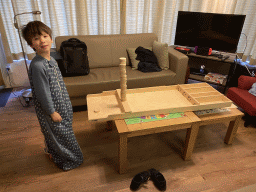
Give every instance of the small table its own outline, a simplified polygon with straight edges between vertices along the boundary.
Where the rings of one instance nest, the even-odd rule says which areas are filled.
[[[200,118],[199,126],[203,126],[204,125],[220,123],[224,121],[230,121],[229,126],[227,130],[226,135],[224,139],[224,142],[227,144],[232,144],[233,141],[236,135],[242,116],[244,116],[244,113],[243,113],[239,110],[236,108],[229,108],[230,111],[221,113],[209,114],[205,115],[201,115],[197,116]]]
[[[192,112],[184,112],[185,116],[183,117],[165,120],[161,120],[157,121],[141,123],[137,124],[131,124],[127,125],[124,119],[114,120],[117,130],[119,134],[119,145],[118,149],[119,159],[119,173],[121,174],[126,172],[128,167],[127,154],[127,141],[128,137],[132,137],[145,135],[170,131],[183,129],[187,129],[186,141],[184,150],[183,155],[184,160],[190,159],[194,146],[198,131],[200,119]]]
[[[197,116],[192,112],[185,112],[186,117],[174,118],[176,119],[163,120],[151,122],[137,124],[133,124],[127,125],[124,119],[114,120],[117,130],[119,134],[119,145],[118,149],[119,161],[119,173],[121,174],[126,172],[128,167],[127,154],[127,141],[128,137],[132,137],[151,134],[170,131],[183,129],[187,129],[187,132],[185,141],[185,145],[182,158],[185,160],[191,159],[191,157],[197,136],[198,132],[200,126],[204,125],[213,124],[225,121],[230,121],[224,141],[227,144],[232,144],[238,129],[239,123],[241,118],[244,114],[235,108],[230,108],[230,111],[221,113],[210,114]]]

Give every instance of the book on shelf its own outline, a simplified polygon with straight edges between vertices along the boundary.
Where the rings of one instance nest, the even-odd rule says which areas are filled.
[[[212,73],[210,72],[206,75],[205,75],[204,79],[208,81],[216,83],[223,84],[223,82],[227,79],[227,75],[217,74],[219,73]]]

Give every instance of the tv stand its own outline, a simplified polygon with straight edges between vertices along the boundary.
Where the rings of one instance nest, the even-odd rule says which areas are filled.
[[[235,64],[234,59],[235,61],[235,54],[229,53],[219,54],[224,56],[220,57],[217,57],[215,53],[215,55],[208,56],[198,55],[192,52],[187,54],[189,58],[188,65],[190,69],[190,72],[189,79],[193,79],[198,81],[207,82],[207,83],[219,85],[224,87],[224,93],[225,93],[229,80],[233,73]],[[227,75],[227,79],[221,84],[208,81],[204,79],[204,76],[210,72],[225,75]],[[203,64],[205,68],[203,72],[201,71],[200,73],[200,69]]]
[[[204,77],[204,76],[208,74],[208,71],[206,70],[201,71],[200,69],[194,68],[190,68],[190,74],[199,75]]]

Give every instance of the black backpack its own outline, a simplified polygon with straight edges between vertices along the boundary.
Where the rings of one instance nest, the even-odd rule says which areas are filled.
[[[60,53],[63,59],[62,74],[64,77],[69,76],[75,76],[88,75],[90,72],[89,63],[87,53],[87,48],[86,44],[78,39],[74,38],[71,38],[67,40],[62,42],[60,48]]]

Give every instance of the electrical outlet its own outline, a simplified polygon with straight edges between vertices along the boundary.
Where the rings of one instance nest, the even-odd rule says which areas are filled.
[[[12,71],[11,70],[11,66],[9,65],[6,66],[7,73],[11,73]]]
[[[12,73],[11,72],[11,69],[10,68],[6,68],[8,74]]]

